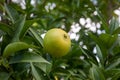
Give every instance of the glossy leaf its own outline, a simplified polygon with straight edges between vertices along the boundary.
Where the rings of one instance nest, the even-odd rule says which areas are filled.
[[[22,54],[22,53],[17,55],[12,58],[11,59],[9,63],[11,64],[15,63],[26,62],[38,62],[47,64],[51,64],[49,62],[39,55],[31,52],[26,53]]]
[[[7,57],[14,54],[15,52],[20,51],[26,49],[33,47],[32,46],[26,43],[22,42],[16,42],[8,44],[4,50],[3,55],[3,57]]]

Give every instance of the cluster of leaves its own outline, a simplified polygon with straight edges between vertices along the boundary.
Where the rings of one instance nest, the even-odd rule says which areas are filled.
[[[69,54],[59,59],[53,58],[48,54],[44,52],[43,47],[43,43],[41,35],[43,33],[47,30],[56,27],[62,27],[60,26],[65,25],[65,31],[69,31],[71,27],[69,26],[71,25],[73,21],[77,22],[81,16],[79,16],[80,14],[85,16],[88,17],[93,13],[95,9],[91,1],[87,0],[74,0],[70,3],[69,1],[70,0],[56,1],[56,0],[53,2],[57,5],[54,10],[49,10],[49,13],[46,9],[45,11],[45,6],[49,3],[53,1],[51,0],[48,1],[44,0],[40,2],[38,1],[35,6],[31,5],[30,0],[25,0],[26,4],[26,9],[23,9],[18,5],[14,3],[7,4],[1,5],[2,15],[1,13],[2,19],[0,23],[0,34],[2,41],[1,39],[0,46],[0,80],[54,80],[58,80],[62,79],[67,80],[119,80],[120,78],[120,35],[119,37],[120,30],[119,23],[116,17],[112,17],[109,25],[107,22],[100,12],[98,16],[97,16],[102,23],[102,28],[106,32],[99,35],[98,35],[89,31],[86,36],[84,32],[84,28],[80,30],[79,35],[81,35],[80,39],[78,41],[72,40],[72,46],[70,51]],[[82,10],[84,3],[91,3],[87,5],[89,6],[87,7],[92,7],[92,10],[88,8],[88,13],[85,12],[87,11],[79,11],[80,8]],[[79,44],[80,41],[84,41],[85,46],[86,45],[87,49],[82,48]],[[96,49],[96,53],[92,52],[95,47]],[[66,4],[71,3],[67,6]]]

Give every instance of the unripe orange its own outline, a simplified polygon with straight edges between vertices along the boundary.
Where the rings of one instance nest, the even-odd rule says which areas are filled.
[[[50,54],[54,57],[61,57],[66,55],[69,51],[71,47],[71,41],[69,36],[64,30],[56,28],[52,29],[50,29],[46,34],[43,41],[44,49],[44,50]]]

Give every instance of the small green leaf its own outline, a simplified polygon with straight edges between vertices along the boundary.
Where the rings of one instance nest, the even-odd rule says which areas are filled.
[[[103,65],[104,62],[104,59],[101,51],[98,45],[96,45],[97,55],[100,60],[100,61]]]
[[[119,34],[120,32],[120,27],[119,27],[113,31],[113,34]]]
[[[41,70],[47,74],[49,74],[50,70],[51,72],[52,65],[51,64],[41,63],[34,63],[35,66],[41,69]]]
[[[92,80],[105,80],[105,78],[102,72],[97,66],[92,63],[92,67],[90,69],[90,75],[92,76],[90,76]]]
[[[6,4],[4,4],[5,8],[5,9],[7,13],[11,19],[12,23],[14,23],[18,20],[19,16],[18,12],[12,7]]]
[[[11,43],[6,46],[3,53],[3,57],[7,57],[18,51],[30,48],[31,47],[33,46],[26,44],[28,43],[20,42],[13,42],[15,43]]]
[[[102,14],[100,11],[102,11],[97,8],[96,9],[96,10],[98,12],[98,16],[102,22],[103,25],[102,26],[104,29],[106,33],[110,33],[109,30],[107,22],[107,18],[103,15]]]
[[[25,34],[29,28],[34,22],[40,20],[38,19],[35,19],[31,20],[26,20],[24,25],[22,29],[19,37],[20,39],[24,37]]]
[[[30,62],[32,73],[35,79],[36,80],[51,80],[47,78],[49,77],[42,71],[42,70],[37,67],[31,62]]]
[[[110,49],[112,46],[116,41],[118,37],[118,35],[114,35],[106,34],[101,34],[99,37],[100,40],[107,49]]]
[[[116,80],[120,79],[120,71],[116,73],[115,73],[111,80]]]
[[[96,43],[99,47],[101,51],[104,58],[107,56],[107,49],[104,45],[102,41],[100,40],[98,36],[92,35],[94,34],[89,33],[90,38],[92,38]]]
[[[113,69],[114,68],[120,64],[120,58],[117,59],[116,59],[112,62],[110,62],[112,63],[108,65],[106,69],[107,70]]]
[[[34,66],[33,63],[29,63],[31,64],[32,73],[36,79],[37,80],[42,80],[38,72]]]
[[[118,79],[120,76],[120,69],[118,68],[114,68],[116,69],[110,69],[105,71],[105,74],[108,75],[109,78],[111,78],[111,80],[118,80]]]
[[[110,27],[109,30],[110,28],[110,32],[112,35],[114,31],[119,27],[119,23],[118,18],[114,17],[113,17],[110,23]]]
[[[4,33],[5,32],[10,35],[13,33],[11,28],[9,28],[11,27],[6,24],[2,23],[0,23],[0,31],[1,29]]]
[[[25,16],[21,16],[19,20],[15,23],[15,26],[16,30],[14,34],[15,34],[12,41],[15,42],[15,41],[19,41],[19,38],[21,33],[24,28],[25,20],[26,18],[26,14]]]
[[[43,47],[43,40],[41,36],[32,28],[29,28],[29,29],[33,35],[33,36],[37,42],[37,43]]]
[[[79,46],[80,49],[85,56],[87,56],[88,59],[89,57],[89,55],[83,50],[85,49],[83,49]]]

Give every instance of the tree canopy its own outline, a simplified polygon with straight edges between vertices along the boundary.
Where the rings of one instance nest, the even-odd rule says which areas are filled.
[[[120,78],[120,35],[119,37],[120,32],[120,28],[119,15],[114,12],[117,10],[120,12],[119,6],[120,4],[120,0],[0,0],[0,80],[119,80]],[[72,44],[71,45],[71,49],[67,55],[60,58],[54,58],[43,50],[43,37],[48,30],[54,28],[60,28],[66,31],[70,36]]]

